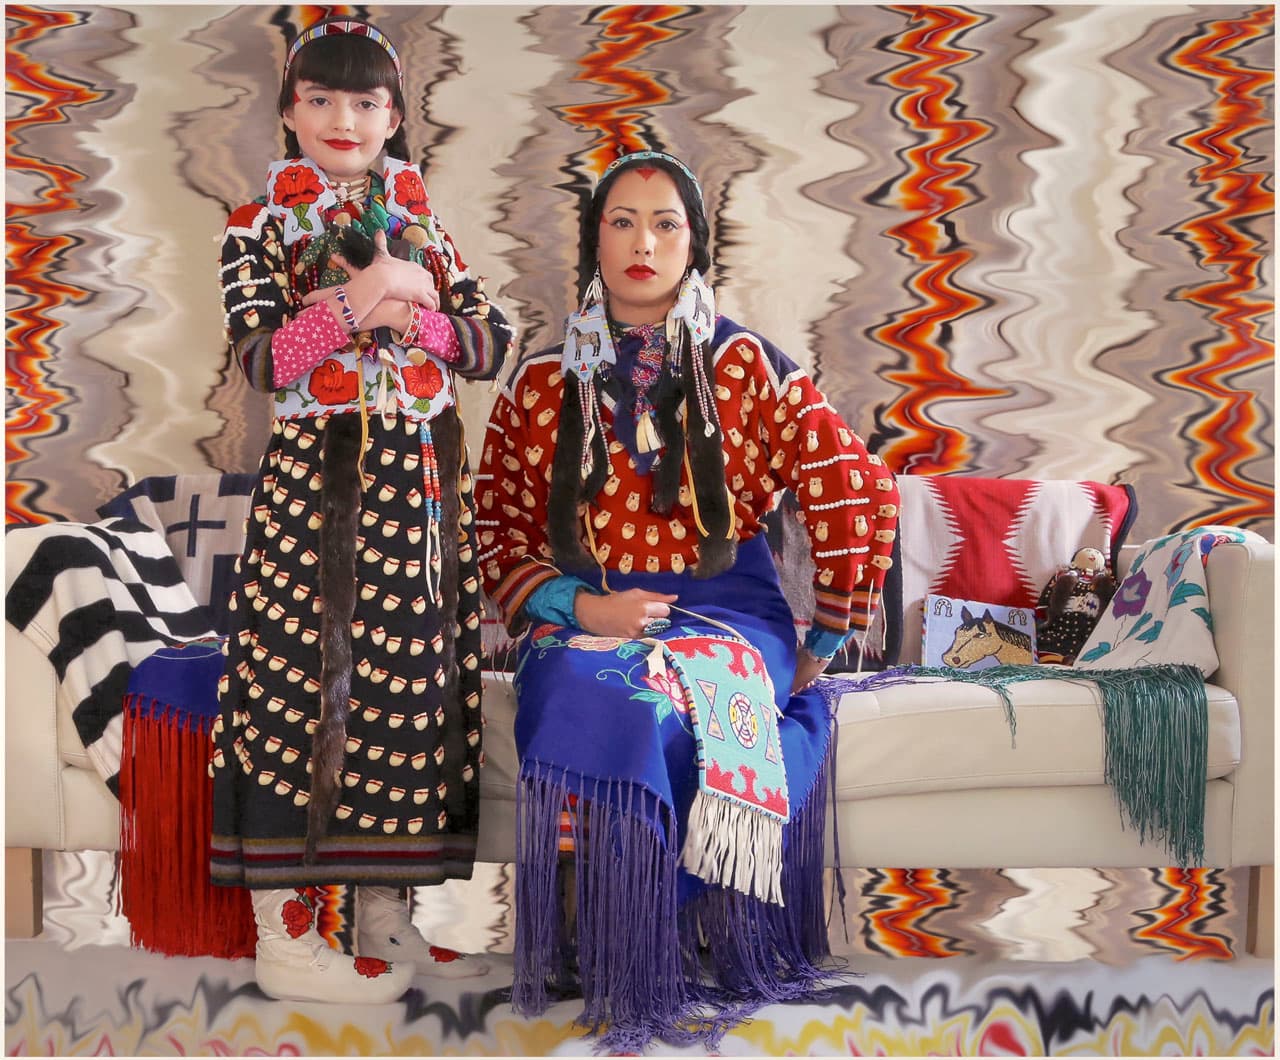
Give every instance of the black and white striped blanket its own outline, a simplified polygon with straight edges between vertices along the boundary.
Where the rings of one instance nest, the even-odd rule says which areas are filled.
[[[93,524],[57,523],[6,528],[6,619],[48,656],[58,678],[60,697],[71,706],[75,727],[92,763],[114,793],[118,793],[123,721],[123,702],[132,669],[159,648],[214,635],[212,616],[193,596],[163,535],[133,519],[111,518]]]

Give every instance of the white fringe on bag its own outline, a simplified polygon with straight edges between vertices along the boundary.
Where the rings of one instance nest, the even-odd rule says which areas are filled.
[[[699,790],[695,795],[689,814],[686,837],[681,854],[681,863],[687,871],[711,883],[730,888],[780,906],[784,905],[781,884],[782,860],[782,822],[765,814],[708,794]]]

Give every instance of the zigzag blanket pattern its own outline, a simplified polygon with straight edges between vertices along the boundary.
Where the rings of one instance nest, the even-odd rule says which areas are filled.
[[[158,649],[214,634],[209,612],[194,599],[164,538],[143,524],[130,519],[109,519],[90,524],[67,524],[64,532],[51,536],[45,526],[42,534],[19,525],[6,532],[6,613],[8,621],[47,654],[60,682],[60,693],[72,702],[75,728],[93,764],[114,794],[118,794],[124,699],[132,669]]]

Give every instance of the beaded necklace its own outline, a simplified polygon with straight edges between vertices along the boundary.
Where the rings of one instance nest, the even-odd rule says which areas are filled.
[[[443,493],[441,483],[439,462],[429,421],[422,421],[419,428],[419,441],[422,460],[426,527],[426,566],[425,575],[428,591],[437,607],[444,602],[440,598],[440,584],[442,573],[442,549],[440,531],[443,515]]]

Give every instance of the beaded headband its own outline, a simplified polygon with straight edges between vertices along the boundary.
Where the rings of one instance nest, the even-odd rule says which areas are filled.
[[[348,34],[365,37],[379,45],[387,52],[396,70],[399,82],[403,88],[403,72],[397,51],[388,37],[375,27],[367,23],[352,19],[341,19],[314,24],[298,36],[289,48],[284,67],[284,77],[287,81],[290,68],[295,58],[302,48],[313,41],[323,36]]]
[[[612,173],[623,166],[646,160],[663,160],[675,166],[690,180],[700,199],[702,198],[702,190],[699,182],[687,165],[677,158],[664,152],[649,150],[642,150],[621,155],[607,166],[596,186],[596,191],[602,182]]]

